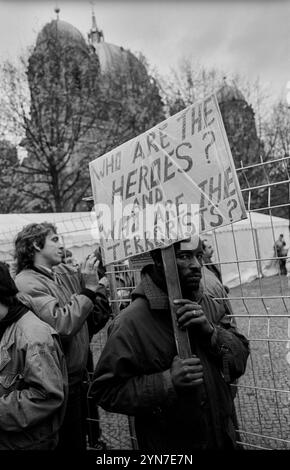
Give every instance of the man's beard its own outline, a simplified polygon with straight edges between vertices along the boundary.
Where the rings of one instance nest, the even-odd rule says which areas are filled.
[[[184,298],[188,298],[189,299],[194,300],[195,297],[199,290],[200,285],[201,277],[199,277],[201,273],[201,270],[196,270],[192,272],[191,273],[192,278],[193,277],[197,276],[195,280],[191,279],[188,279],[187,277],[182,280],[181,281],[181,287],[182,293]]]

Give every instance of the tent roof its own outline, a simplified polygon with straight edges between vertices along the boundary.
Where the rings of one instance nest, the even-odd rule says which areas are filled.
[[[0,214],[0,252],[8,253],[13,251],[13,243],[16,235],[24,226],[30,223],[37,223],[46,221],[55,224],[57,227],[58,233],[63,236],[64,242],[66,247],[77,247],[87,245],[96,245],[98,241],[94,238],[93,225],[93,219],[90,212],[76,212],[74,213],[39,213],[17,214]]]
[[[289,220],[284,218],[274,216],[270,216],[266,214],[250,211],[252,212],[247,212],[247,218],[234,223],[217,229],[219,232],[232,230],[232,225],[235,230],[244,230],[248,229],[252,227],[255,228],[268,227],[272,225],[275,227],[283,227],[287,228],[289,225]]]

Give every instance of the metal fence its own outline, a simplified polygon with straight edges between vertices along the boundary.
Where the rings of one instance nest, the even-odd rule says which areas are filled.
[[[272,261],[278,263],[278,275],[266,278],[261,276],[250,284],[242,284],[231,290],[230,294],[232,307],[240,330],[245,334],[250,341],[251,352],[246,373],[239,381],[237,388],[236,406],[239,422],[239,432],[244,448],[249,449],[290,449],[289,405],[290,401],[290,377],[289,372],[290,356],[289,352],[290,344],[290,323],[289,318],[290,294],[287,275],[282,275],[279,266],[281,260],[273,249],[273,257]],[[289,157],[276,160],[271,160],[236,170],[246,183],[242,190],[248,210],[252,212],[268,212],[272,235],[272,247],[275,242],[275,233],[273,219],[279,208],[289,209],[289,186],[290,182],[288,167]],[[261,171],[259,184],[254,185],[249,181],[248,174],[259,168]],[[254,196],[258,191],[263,192],[265,205],[261,204]],[[254,262],[258,264],[264,261],[270,261],[260,257],[257,249]],[[250,216],[251,231],[254,237],[255,232],[252,226]],[[235,260],[239,270],[239,260],[237,256]],[[279,172],[270,170],[279,168]],[[233,230],[233,239],[235,242],[235,235]],[[277,182],[277,172],[280,176]]]
[[[279,266],[280,260],[274,250],[271,259],[261,257],[258,249],[255,230],[252,225],[250,212],[250,223],[255,255],[242,261],[239,256],[235,231],[232,229],[232,239],[235,250],[235,256],[230,262],[236,264],[239,275],[239,284],[230,289],[229,296],[238,328],[250,341],[250,354],[246,372],[234,386],[237,390],[235,404],[238,420],[238,431],[243,449],[290,449],[290,378],[289,374],[290,354],[290,323],[289,319],[290,293],[287,276],[280,273],[279,269],[276,275],[268,277],[263,276],[260,263],[271,262]],[[287,191],[283,191],[284,198],[274,197],[276,191],[280,192],[283,185],[289,189],[290,182],[288,167],[288,157],[273,161],[268,161],[246,167],[242,167],[237,170],[247,211],[268,213],[272,236],[272,247],[275,242],[274,215],[278,208],[289,208],[289,197]],[[109,449],[133,449],[137,446],[131,418],[106,412],[99,409],[99,422],[102,432],[102,440],[106,442]],[[256,263],[258,276],[253,282],[243,283],[241,273],[242,263]],[[115,314],[118,310],[118,286],[116,282],[117,268],[111,272],[110,293]],[[91,346],[96,362],[106,339],[106,331],[102,331],[93,340]],[[223,266],[217,235],[213,232],[215,243],[217,261]],[[259,184],[252,184],[248,175],[260,169]],[[270,171],[269,168],[281,168],[285,167],[282,180],[277,181],[277,171]],[[254,197],[259,190],[263,195],[263,200],[268,202],[261,205],[260,199]],[[137,269],[130,273],[134,278],[134,284],[138,281],[139,273]],[[274,180],[270,177],[274,173]]]
[[[273,247],[276,238],[274,218],[282,209],[288,219],[290,211],[289,192],[290,185],[289,170],[289,157],[259,163],[246,167],[242,167],[237,170],[249,218],[254,255],[241,257],[241,248],[233,226],[230,237],[234,248],[232,260],[223,261],[222,250],[217,231],[213,233],[216,258],[222,269],[228,263],[235,264],[238,273],[239,283],[230,289],[229,294],[235,318],[239,329],[250,341],[250,354],[246,372],[235,385],[237,392],[235,400],[240,441],[245,449],[290,449],[290,386],[289,368],[290,362],[290,323],[289,319],[290,293],[287,276],[280,273],[269,277],[264,276],[261,266],[268,262],[279,265],[280,260],[274,252],[269,256],[261,255],[257,241],[256,230],[252,223],[252,213],[267,213],[269,217],[270,244]],[[90,412],[88,420],[89,435],[88,448],[94,448],[100,437],[109,449],[136,449],[133,421],[126,416],[106,412],[99,407],[97,415],[94,406],[89,406]],[[125,289],[118,282],[118,275],[125,267],[116,266],[110,275],[110,294],[114,315],[118,312],[119,307],[118,292]],[[59,232],[65,234],[78,230],[83,234],[89,234],[91,229],[89,215],[86,219],[67,221]],[[91,347],[95,366],[107,338],[107,327],[92,338]],[[10,249],[15,233],[8,230],[0,245],[5,260],[10,261],[11,255]],[[257,267],[257,277],[251,282],[244,283],[242,274],[243,266],[248,263],[254,263]],[[128,303],[130,300],[130,292],[139,281],[139,269],[132,269],[128,272],[133,281],[128,289]],[[287,238],[289,244],[289,233],[287,227]],[[241,247],[246,253],[248,247]],[[92,245],[86,248],[91,251]]]

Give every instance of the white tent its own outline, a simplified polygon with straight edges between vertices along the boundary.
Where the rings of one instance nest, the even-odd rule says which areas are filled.
[[[273,260],[274,252],[274,243],[278,238],[281,233],[283,233],[287,248],[289,245],[289,220],[282,218],[263,214],[255,212],[248,212],[248,218],[227,226],[218,229],[203,236],[203,238],[210,238],[215,250],[215,257],[213,261],[217,263],[221,263],[221,269],[224,284],[233,287],[241,283],[250,282],[258,277],[267,276],[278,274],[278,264],[276,260]]]
[[[78,261],[79,261],[97,246],[97,241],[94,235],[93,225],[94,220],[90,212],[77,212],[75,213],[39,213],[17,214],[0,214],[0,260],[9,262],[13,259],[14,243],[15,236],[24,226],[30,223],[36,223],[45,221],[53,223],[57,226],[58,233],[62,236],[65,247],[72,250]]]
[[[274,254],[273,246],[280,233],[284,234],[287,247],[289,246],[289,232],[288,227],[289,221],[285,219],[254,212],[250,212],[247,219],[235,223],[218,229],[208,234],[204,234],[202,238],[210,238],[215,249],[215,257],[214,262],[221,263],[221,267],[224,283],[232,288],[240,283],[249,282],[258,277],[265,276],[270,276],[278,273],[278,264],[272,259]],[[94,230],[94,219],[90,212],[78,212],[76,213],[43,213],[21,214],[0,214],[0,260],[9,262],[13,259],[14,241],[16,234],[28,223],[44,221],[52,222],[57,226],[58,232],[63,238],[65,247],[71,249],[79,262],[98,245]]]

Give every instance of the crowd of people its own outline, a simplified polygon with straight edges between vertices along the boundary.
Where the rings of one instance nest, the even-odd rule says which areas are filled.
[[[98,406],[112,412],[134,416],[138,448],[145,452],[190,452],[203,449],[236,449],[238,437],[236,432],[237,422],[232,385],[245,372],[250,344],[237,328],[228,296],[229,289],[223,285],[220,270],[211,260],[213,252],[209,242],[198,237],[175,243],[174,248],[182,295],[180,299],[174,299],[178,327],[188,332],[191,350],[191,357],[178,357],[170,310],[170,304],[160,248],[151,252],[152,262],[142,269],[140,282],[133,291],[125,274],[117,276],[120,308],[118,314],[112,317],[106,270],[103,265],[100,251],[96,250],[78,265],[71,253],[65,250],[54,224],[45,223],[26,225],[18,234],[15,241],[16,274],[12,277],[6,264],[0,261],[0,450],[41,450],[80,451],[100,442],[101,432],[98,426]],[[93,336],[106,326],[109,319],[108,338],[96,365],[89,346]],[[88,413],[95,418],[95,435],[91,444],[87,423]],[[94,370],[92,378],[88,374],[89,369]]]

